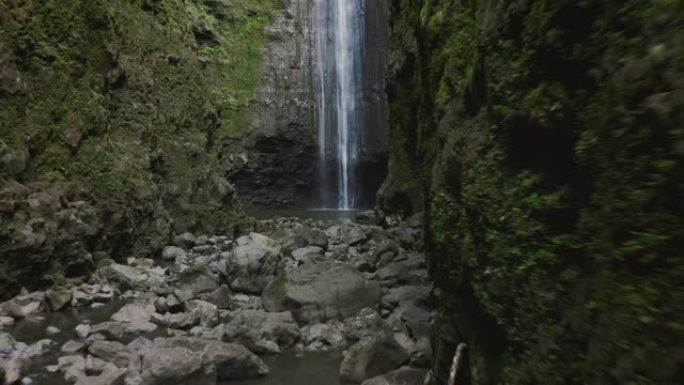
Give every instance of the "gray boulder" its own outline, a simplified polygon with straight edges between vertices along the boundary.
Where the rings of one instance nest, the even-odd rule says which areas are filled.
[[[157,338],[149,345],[132,354],[129,366],[127,383],[144,385],[181,384],[185,383],[194,385],[215,384],[217,380],[226,381],[261,376],[268,373],[268,368],[261,359],[252,353],[242,345],[189,337],[176,337],[172,338]]]
[[[219,287],[218,279],[206,264],[198,264],[179,273],[178,278],[178,286],[179,290],[190,292],[195,296],[199,294],[212,292]]]
[[[314,323],[332,319],[342,319],[353,316],[366,307],[378,309],[380,294],[380,289],[378,284],[365,279],[363,275],[350,264],[330,262],[323,262],[316,264],[302,266],[299,270],[284,271],[265,289],[262,298],[264,307],[267,311],[276,312],[290,310],[298,321],[309,323]]]
[[[237,291],[260,294],[270,281],[272,281],[277,273],[281,257],[281,250],[279,244],[272,239],[257,233],[251,233],[250,235],[241,237],[236,240],[237,245],[232,251],[221,254],[224,259],[224,273],[228,278],[230,288]]]
[[[261,353],[277,353],[292,346],[300,338],[300,330],[295,320],[290,312],[270,313],[259,310],[240,310],[233,313],[231,321],[224,326],[225,338],[236,341],[243,344],[253,351]]]
[[[190,233],[184,233],[179,235],[174,238],[174,243],[176,246],[188,249],[192,248],[196,243],[196,239],[194,235]]]
[[[382,332],[371,336],[363,338],[348,349],[340,366],[340,378],[346,382],[358,383],[370,378],[397,368],[406,362],[409,358],[408,354],[396,340],[391,332]]]
[[[297,249],[292,251],[291,256],[298,264],[304,264],[311,263],[322,262],[324,258],[324,251],[321,247],[317,246],[309,246]]]
[[[130,266],[112,263],[98,270],[98,275],[107,282],[117,285],[122,289],[134,289],[141,286],[144,279],[140,271],[136,268]]]
[[[115,341],[97,340],[90,345],[87,350],[92,355],[112,363],[118,367],[127,367],[129,360],[129,355],[130,353],[128,349],[124,344]]]
[[[162,260],[172,261],[185,259],[187,255],[185,251],[181,248],[174,246],[168,246],[163,249],[161,256]]]

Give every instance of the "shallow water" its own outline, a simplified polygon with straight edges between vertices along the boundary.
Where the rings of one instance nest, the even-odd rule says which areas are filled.
[[[341,353],[306,353],[286,352],[279,355],[269,356],[263,357],[265,362],[270,366],[270,372],[268,376],[260,378],[238,381],[223,382],[221,385],[340,385],[338,370],[342,358]]]
[[[30,344],[43,339],[49,339],[56,342],[47,354],[34,358],[32,367],[27,376],[33,380],[33,385],[70,385],[63,377],[62,373],[47,373],[46,366],[57,364],[57,359],[61,356],[60,349],[61,345],[71,339],[75,339],[74,328],[79,324],[88,322],[92,324],[108,321],[112,315],[126,303],[122,300],[116,299],[99,308],[81,308],[77,309],[69,308],[59,312],[42,314],[38,316],[22,320],[6,331],[10,332],[16,340]],[[340,353],[308,353],[286,352],[279,355],[272,355],[262,357],[270,368],[270,374],[265,377],[238,381],[222,382],[221,385],[340,385],[338,371],[342,357]],[[48,326],[54,326],[61,330],[59,334],[48,336],[45,330]]]
[[[21,320],[12,327],[5,330],[13,335],[16,340],[30,344],[43,339],[49,339],[56,342],[45,355],[33,357],[31,369],[27,376],[33,380],[33,385],[63,385],[70,384],[63,377],[61,373],[49,373],[44,369],[48,366],[56,364],[58,358],[62,355],[60,351],[61,346],[70,339],[76,339],[74,330],[77,325],[88,322],[92,324],[108,321],[111,316],[125,304],[124,300],[115,299],[99,308],[68,308],[58,312],[41,314],[37,316]],[[49,326],[54,326],[60,329],[60,333],[48,336],[45,329]]]
[[[252,207],[246,209],[249,215],[259,220],[271,219],[277,217],[282,217],[287,218],[294,217],[302,219],[308,219],[327,220],[345,222],[354,221],[358,213],[365,210],[357,209],[346,210],[332,209],[320,209],[298,208],[264,208]]]

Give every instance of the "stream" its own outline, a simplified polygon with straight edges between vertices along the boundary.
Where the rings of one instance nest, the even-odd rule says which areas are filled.
[[[89,385],[233,384],[238,385],[336,385],[342,383],[359,383],[403,367],[422,376],[431,354],[428,336],[434,313],[431,309],[431,290],[420,245],[419,220],[379,227],[380,221],[366,213],[363,225],[353,221],[358,212],[327,210],[304,211],[293,209],[250,214],[271,218],[255,222],[255,232],[236,238],[181,234],[155,259],[129,258],[125,264],[111,262],[102,266],[86,283],[69,285],[44,292],[24,293],[0,305],[0,314],[6,325],[0,329],[0,369],[5,369],[6,382],[42,385],[72,384]],[[52,307],[62,307],[57,311],[47,311]]]

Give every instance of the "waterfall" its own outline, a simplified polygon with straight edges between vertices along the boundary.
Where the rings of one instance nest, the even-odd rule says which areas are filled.
[[[315,0],[316,56],[315,86],[316,104],[316,124],[318,129],[319,147],[319,193],[322,206],[328,208],[351,209],[356,207],[359,191],[358,171],[362,133],[363,63],[364,25],[364,0]]]

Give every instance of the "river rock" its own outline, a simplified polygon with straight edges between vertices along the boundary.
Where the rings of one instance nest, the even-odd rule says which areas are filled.
[[[200,296],[201,299],[205,301],[215,305],[220,309],[228,309],[233,306],[233,302],[231,298],[232,294],[230,288],[226,285],[222,285],[210,293]]]
[[[59,311],[71,302],[72,291],[65,289],[51,289],[46,292],[46,297],[51,307],[52,311]]]
[[[77,385],[120,385],[125,374],[125,369],[119,368],[113,364],[97,358],[90,357],[87,359],[81,356],[76,355],[59,357],[57,366],[58,370],[62,371],[66,380]]]
[[[119,367],[127,367],[129,360],[129,355],[130,353],[126,345],[116,341],[97,340],[93,342],[87,349],[90,354],[96,357],[98,357],[106,361],[110,362]]]
[[[167,246],[162,250],[161,259],[167,261],[179,261],[185,259],[187,255],[186,251],[181,248],[174,246]]]
[[[0,304],[0,313],[17,319],[21,319],[45,310],[45,293],[41,292],[33,292],[35,293],[22,294],[15,297],[6,302]]]
[[[342,319],[353,316],[365,307],[377,308],[379,303],[380,289],[378,284],[366,280],[361,273],[348,263],[323,262],[316,264],[303,266],[297,270],[283,272],[265,289],[262,297],[264,308],[268,311],[277,312],[290,310],[298,321],[313,323],[337,318]]]
[[[17,343],[13,336],[11,334],[4,332],[0,332],[0,355],[8,355],[14,351]]]
[[[409,357],[407,352],[398,343],[391,332],[381,332],[369,337],[365,337],[350,347],[346,353],[340,366],[340,377],[343,381],[357,383],[361,382],[367,379],[397,368],[407,361]]]
[[[74,354],[82,350],[86,347],[86,343],[82,341],[70,340],[68,341],[62,345],[61,349],[60,349],[62,353],[70,354]]]
[[[250,235],[241,237],[236,240],[237,246],[230,252],[222,253],[224,269],[224,273],[228,278],[230,289],[244,292],[260,294],[270,281],[272,281],[277,273],[281,255],[280,246],[272,239],[257,233],[251,233]]]
[[[144,280],[144,276],[141,276],[141,272],[136,268],[130,266],[112,263],[99,270],[98,275],[107,282],[117,285],[123,290],[130,289],[134,289],[141,286],[142,281]]]
[[[380,375],[364,381],[361,385],[418,385],[423,384],[428,371],[427,369],[422,369],[406,367],[403,367],[394,371]]]
[[[259,310],[240,310],[231,314],[232,318],[230,322],[226,324],[224,329],[226,340],[235,341],[243,344],[250,349],[256,352],[263,353],[277,353],[292,346],[300,338],[300,333],[298,325],[290,312],[270,313]]]
[[[199,300],[192,300],[185,303],[186,310],[190,315],[195,325],[198,324],[207,327],[212,327],[218,324],[220,320],[218,308],[214,304]]]
[[[185,270],[178,274],[178,282],[177,286],[179,290],[192,292],[194,297],[200,294],[212,292],[217,289],[219,285],[218,280],[214,275],[207,265],[200,263]]]
[[[195,385],[215,384],[217,379],[223,381],[248,378],[268,374],[268,368],[261,359],[239,344],[219,342],[190,337],[175,337],[171,338],[156,338],[152,344],[132,354],[128,370],[127,384],[153,385],[180,384],[186,383]]]
[[[120,340],[125,336],[130,335],[140,335],[140,334],[152,332],[157,329],[157,325],[151,322],[143,321],[125,322],[109,321],[93,325],[92,328],[92,334],[103,334],[107,339]]]
[[[322,262],[324,257],[324,251],[321,247],[317,246],[309,246],[293,250],[291,254],[292,258],[299,264],[309,264],[313,263]]]
[[[196,239],[194,235],[190,233],[184,233],[179,235],[174,238],[174,243],[176,246],[188,249],[192,248],[195,244],[196,243]]]
[[[15,321],[13,317],[5,316],[0,316],[0,329],[6,328],[7,327],[13,325]]]
[[[110,317],[112,321],[132,323],[138,321],[142,322],[146,322],[150,321],[151,317],[151,313],[155,310],[139,304],[126,304],[114,314]]]
[[[92,330],[91,326],[87,324],[81,324],[75,327],[75,333],[79,338],[83,339],[87,338],[90,334]]]
[[[0,357],[0,375],[4,373],[4,376],[0,378],[4,380],[3,384],[14,384],[18,382],[21,378],[22,372],[30,365],[30,361],[19,357],[4,358]]]

